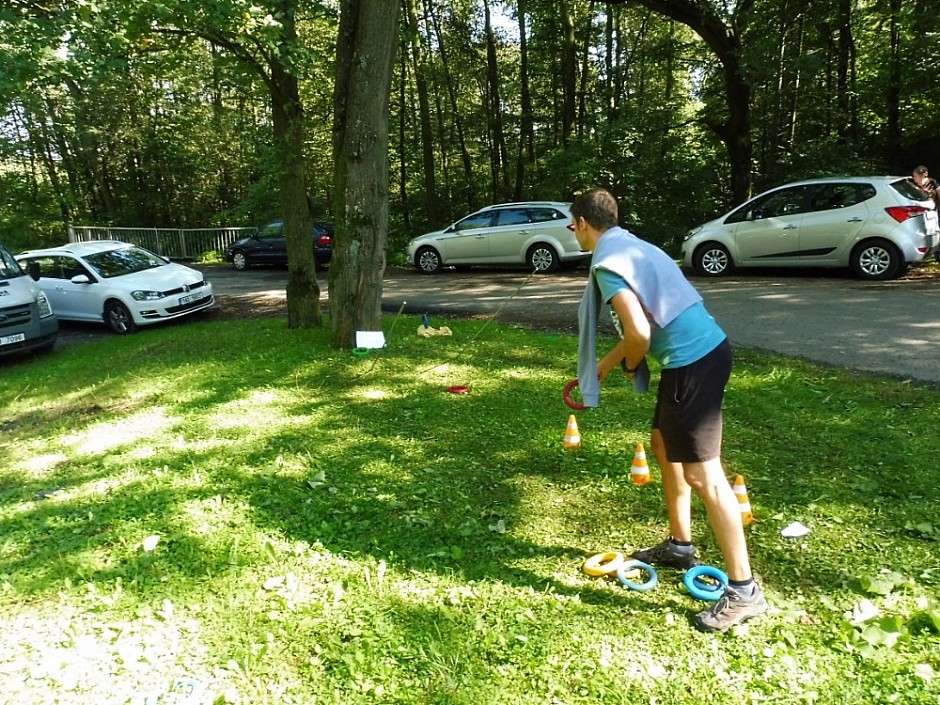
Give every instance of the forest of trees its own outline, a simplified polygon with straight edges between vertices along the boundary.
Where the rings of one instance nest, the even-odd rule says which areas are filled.
[[[388,119],[389,259],[399,256],[407,240],[488,203],[521,199],[568,199],[585,188],[604,184],[622,199],[625,220],[646,237],[664,244],[756,191],[794,178],[839,173],[907,173],[920,162],[940,170],[940,113],[937,108],[940,58],[940,3],[936,0],[506,0],[400,0]],[[301,182],[312,218],[334,219],[337,206],[333,157],[337,43],[341,6],[336,0],[137,0],[7,0],[0,8],[0,238],[13,249],[65,241],[65,223],[174,227],[259,224],[280,214],[286,160],[271,96],[295,90],[293,124],[300,124]]]

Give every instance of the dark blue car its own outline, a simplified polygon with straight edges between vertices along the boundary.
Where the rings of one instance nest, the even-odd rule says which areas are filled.
[[[226,260],[232,263],[236,270],[243,270],[252,265],[265,264],[287,265],[286,239],[283,232],[283,221],[277,220],[264,226],[251,236],[237,241],[226,250]],[[316,267],[323,267],[331,261],[333,228],[328,223],[315,223],[312,232],[312,242]]]

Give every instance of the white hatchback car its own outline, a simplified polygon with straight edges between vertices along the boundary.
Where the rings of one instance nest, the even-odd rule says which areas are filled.
[[[534,201],[491,205],[472,213],[443,230],[429,233],[411,240],[407,248],[407,259],[422,273],[431,274],[439,272],[444,266],[504,264],[526,265],[534,271],[551,272],[562,266],[575,265],[590,258],[592,253],[581,250],[574,233],[569,203],[546,201]]]
[[[851,267],[860,278],[878,280],[890,279],[902,275],[910,263],[922,261],[937,251],[940,240],[936,211],[911,180],[903,177],[843,177],[818,179],[790,183],[763,193],[724,215],[689,232],[682,243],[682,261],[704,277],[728,274],[734,267]]]
[[[114,241],[91,241],[23,252],[15,258],[39,284],[60,319],[76,321],[105,322],[114,332],[122,334],[134,332],[138,327],[187,315],[214,305],[213,287],[199,271],[170,261],[135,245]]]

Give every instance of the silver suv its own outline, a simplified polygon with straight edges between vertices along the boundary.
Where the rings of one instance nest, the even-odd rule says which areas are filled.
[[[532,201],[488,206],[469,215],[443,230],[429,233],[411,240],[407,248],[407,257],[421,273],[433,274],[450,265],[513,264],[523,265],[540,272],[551,272],[562,266],[575,265],[590,258],[591,253],[581,250],[574,233],[569,203],[546,201]]]
[[[860,278],[878,280],[895,278],[904,273],[910,263],[922,261],[937,251],[940,238],[936,211],[911,180],[903,177],[839,177],[794,182],[765,192],[726,214],[689,232],[682,244],[682,260],[700,275],[713,277],[727,274],[735,267],[851,267]]]

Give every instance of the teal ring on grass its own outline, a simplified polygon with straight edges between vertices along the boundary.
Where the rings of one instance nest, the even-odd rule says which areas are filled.
[[[683,583],[693,598],[705,601],[717,601],[721,596],[729,583],[729,579],[726,573],[713,566],[701,565],[690,569],[683,575]],[[713,585],[702,580],[701,577],[709,577],[717,581],[718,585]]]
[[[635,559],[623,562],[618,568],[616,574],[617,579],[620,584],[629,589],[637,591],[647,591],[653,589],[658,583],[658,577],[656,572],[650,564]],[[637,583],[630,580],[625,575],[633,569],[639,569],[645,571],[649,576],[648,580],[643,583]]]
[[[358,356],[362,357],[367,356],[370,352],[369,348],[360,347],[352,348],[352,354]]]

